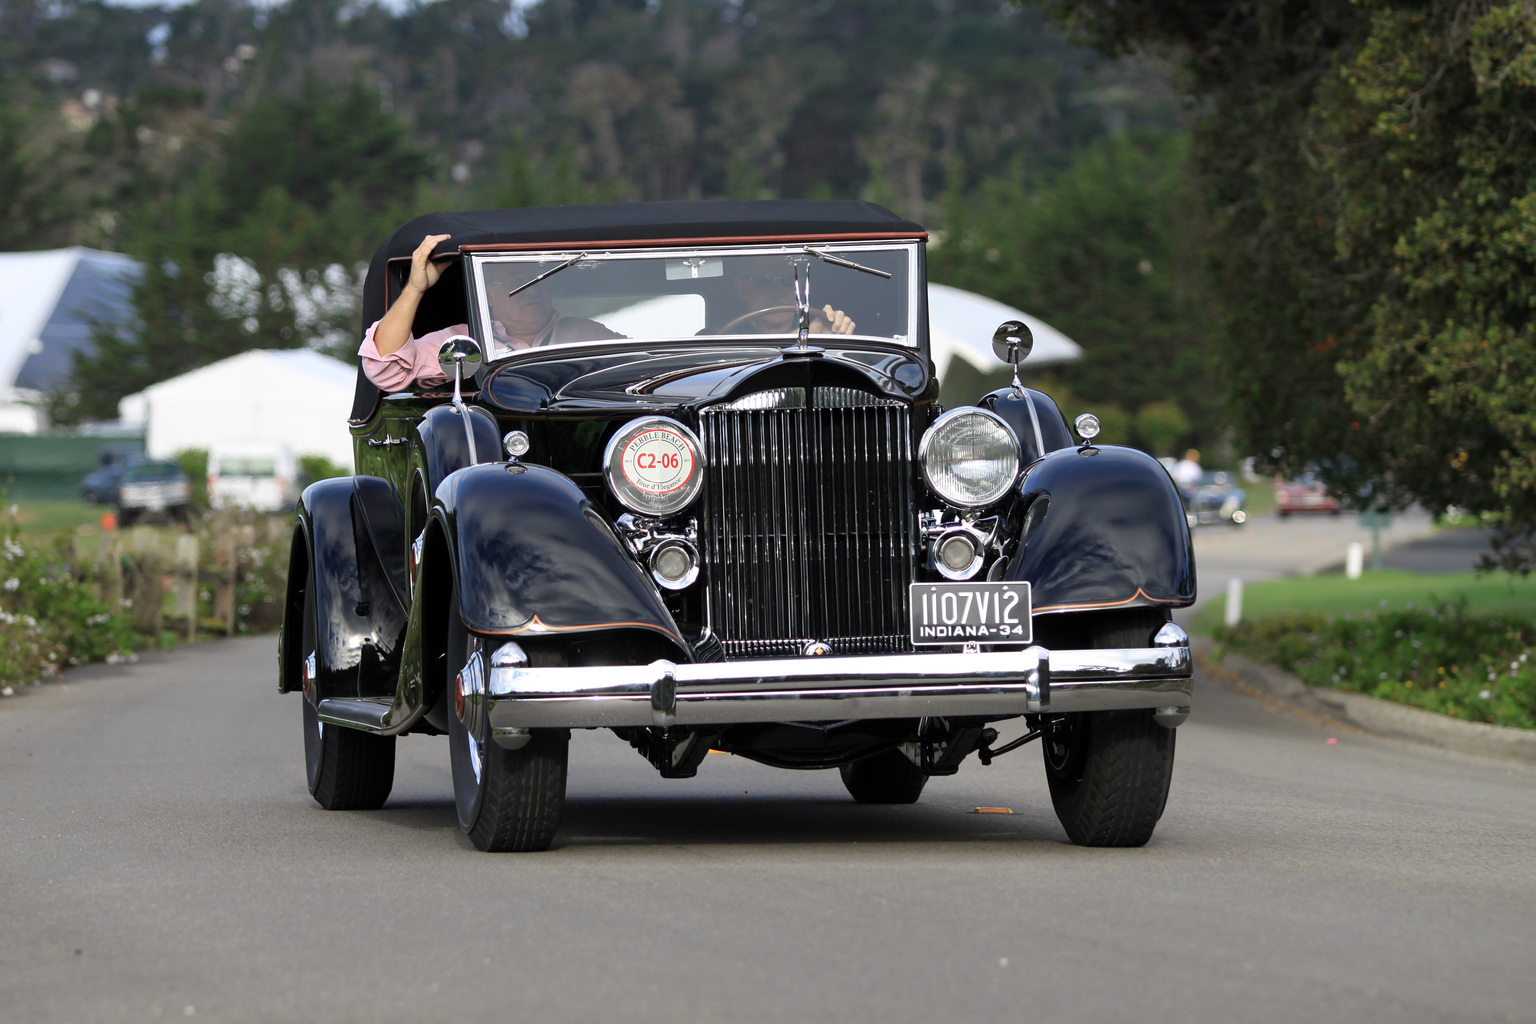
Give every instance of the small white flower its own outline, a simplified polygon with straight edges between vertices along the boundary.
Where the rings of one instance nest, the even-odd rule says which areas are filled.
[[[6,580],[4,584],[4,589],[9,592],[13,592],[17,590],[20,585],[19,579],[15,577],[11,577]]]
[[[1480,691],[1479,696],[1482,699],[1487,700],[1492,698],[1493,694],[1491,690],[1485,689]]]

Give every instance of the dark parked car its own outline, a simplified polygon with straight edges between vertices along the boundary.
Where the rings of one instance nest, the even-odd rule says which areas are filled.
[[[118,496],[118,485],[124,469],[130,463],[143,458],[142,445],[135,443],[114,444],[103,445],[99,456],[97,468],[81,481],[81,496],[84,501],[95,504],[115,504]]]
[[[278,690],[301,693],[309,791],[327,809],[379,807],[391,789],[397,736],[446,733],[459,824],[485,851],[547,848],[561,819],[571,729],[609,728],[666,778],[692,777],[712,747],[782,768],[837,769],[855,801],[913,803],[930,775],[951,775],[973,752],[984,762],[1039,738],[1054,808],[1073,842],[1138,846],[1151,836],[1169,790],[1177,726],[1191,707],[1188,639],[1169,614],[1196,597],[1191,544],[1178,493],[1159,463],[1135,450],[1092,443],[1097,421],[1079,416],[1079,445],[1050,397],[1015,384],[948,412],[940,408],[928,344],[924,229],[868,203],[763,201],[599,205],[427,215],[407,223],[377,250],[365,285],[364,324],[380,318],[408,280],[411,252],[426,234],[447,233],[445,277],[421,299],[414,335],[467,322],[469,333],[442,346],[450,384],[384,395],[361,375],[352,421],[358,476],[317,482],[303,492],[292,544]],[[558,344],[506,349],[496,307],[527,288],[576,326]],[[1015,362],[1030,350],[1027,327],[1005,323],[992,342]],[[1008,720],[1024,734],[1004,745],[995,726]]]
[[[118,522],[125,527],[150,516],[163,516],[169,519],[185,521],[191,518],[192,512],[189,480],[176,462],[160,460],[140,460],[127,464],[120,477],[117,492]]]
[[[1208,471],[1203,473],[1197,483],[1182,490],[1189,526],[1226,522],[1238,525],[1245,523],[1248,517],[1246,509],[1246,492],[1237,484],[1234,474],[1224,471]]]

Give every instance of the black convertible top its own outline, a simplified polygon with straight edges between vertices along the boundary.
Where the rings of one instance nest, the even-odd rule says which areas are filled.
[[[597,204],[431,213],[418,216],[397,229],[375,251],[364,286],[362,330],[381,318],[386,310],[386,286],[389,261],[409,257],[426,235],[450,234],[434,251],[438,255],[457,253],[462,246],[549,245],[584,242],[792,237],[889,234],[921,236],[925,229],[872,202],[832,200],[719,200]],[[380,393],[359,369],[352,419],[357,421],[370,415]]]

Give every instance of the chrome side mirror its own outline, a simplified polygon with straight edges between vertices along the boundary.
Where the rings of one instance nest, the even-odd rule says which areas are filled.
[[[482,353],[478,343],[467,335],[455,335],[444,341],[439,352],[439,363],[446,373],[457,376],[461,367],[467,367],[467,373],[472,374],[482,361]]]
[[[1033,343],[1032,333],[1026,324],[1017,320],[1004,321],[995,331],[992,340],[993,351],[998,358],[1012,367],[1013,371],[1012,386],[1016,395],[1022,391],[1022,386],[1019,378],[1018,367],[1032,351]]]
[[[475,439],[468,412],[462,400],[461,385],[466,372],[472,374],[482,361],[482,353],[477,341],[466,335],[454,335],[445,340],[439,350],[439,362],[444,371],[452,375],[454,384],[453,405],[462,417],[465,427],[471,465],[478,462]]]

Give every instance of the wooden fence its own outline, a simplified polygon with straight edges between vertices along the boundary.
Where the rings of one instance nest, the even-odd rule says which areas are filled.
[[[158,638],[167,628],[189,643],[202,635],[234,635],[240,626],[240,585],[258,544],[278,554],[292,527],[288,518],[276,516],[257,520],[215,517],[193,533],[174,527],[137,526],[130,529],[97,531],[88,527],[75,532],[74,551],[77,564],[96,580],[104,604],[130,613],[136,631]]]

